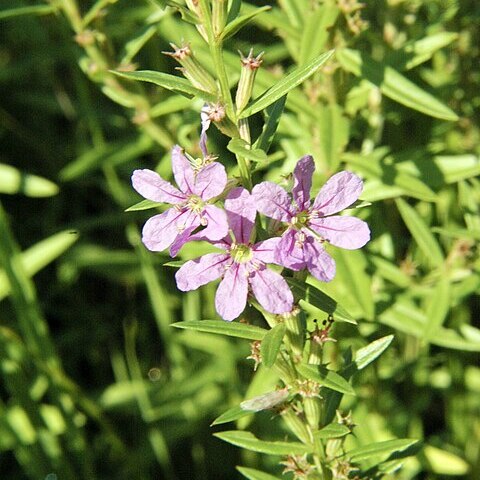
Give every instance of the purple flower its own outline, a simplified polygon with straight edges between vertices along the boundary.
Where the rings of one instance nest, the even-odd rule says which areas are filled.
[[[368,225],[363,221],[354,217],[332,215],[348,207],[358,199],[364,185],[359,177],[348,171],[338,173],[331,177],[322,188],[311,205],[310,192],[314,168],[314,162],[312,156],[304,156],[298,162],[294,171],[294,182],[291,198],[283,188],[271,182],[264,182],[255,186],[252,193],[258,211],[276,220],[289,224],[276,248],[274,258],[277,263],[296,271],[307,268],[313,276],[322,281],[328,282],[334,278],[336,269],[335,262],[325,250],[323,244],[327,243],[347,249],[356,249],[365,245],[371,237]]]
[[[249,287],[260,304],[266,311],[276,314],[285,313],[291,311],[293,304],[293,296],[286,282],[282,276],[266,267],[266,263],[274,263],[274,251],[281,238],[274,238],[253,244],[250,243],[250,237],[255,222],[256,210],[252,197],[246,189],[240,187],[232,190],[225,202],[229,225],[235,238],[234,242],[228,235],[215,245],[225,250],[225,253],[211,253],[191,261],[186,262],[176,273],[176,280],[178,288],[183,291],[191,291],[216,279],[222,278],[216,293],[215,303],[216,309],[220,316],[226,320],[232,320],[239,316],[245,308]]]
[[[208,203],[223,192],[227,183],[227,176],[224,166],[216,162],[210,163],[198,169],[194,169],[179,146],[175,146],[172,150],[172,165],[173,173],[179,190],[163,179],[156,172],[146,169],[133,171],[132,184],[135,190],[147,199],[157,202],[170,203],[173,207],[158,215],[153,216],[145,223],[142,233],[142,241],[149,250],[156,251],[161,251],[169,247],[171,256],[175,256],[183,245],[188,241],[203,238],[215,241],[222,239],[228,232],[228,224],[225,212],[221,209]],[[197,234],[192,234],[200,226],[207,227]]]

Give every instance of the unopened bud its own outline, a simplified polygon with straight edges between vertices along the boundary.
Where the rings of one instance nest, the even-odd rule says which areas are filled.
[[[253,56],[253,49],[251,49],[248,56],[244,57],[240,52],[242,67],[236,94],[236,105],[238,112],[244,109],[251,97],[257,70],[261,65],[263,61],[263,52],[256,57]]]
[[[317,397],[305,397],[303,402],[304,410],[307,421],[311,428],[315,430],[319,428],[321,417],[321,412],[322,408],[321,403],[321,399]]]
[[[214,94],[217,92],[217,86],[215,81],[205,68],[201,65],[195,57],[191,49],[189,44],[184,44],[180,47],[171,42],[170,44],[173,49],[173,52],[161,52],[175,59],[182,67],[180,69],[187,79],[191,82],[193,86],[201,90]]]
[[[296,437],[302,442],[307,444],[311,443],[311,435],[305,423],[305,419],[300,417],[300,414],[294,411],[290,406],[280,412],[282,418],[287,426]]]
[[[212,22],[214,33],[217,37],[222,33],[226,23],[228,11],[228,0],[212,0]]]
[[[214,122],[217,128],[223,133],[228,136],[233,137],[237,134],[234,124],[229,119],[226,114],[225,106],[222,103],[218,102],[214,104],[206,104],[202,109],[203,118],[202,116],[202,122],[209,121]]]
[[[284,322],[286,326],[287,330],[287,338],[295,355],[301,358],[303,351],[305,340],[305,329],[303,320],[301,317],[301,313],[298,307],[294,307],[291,312],[280,315]]]

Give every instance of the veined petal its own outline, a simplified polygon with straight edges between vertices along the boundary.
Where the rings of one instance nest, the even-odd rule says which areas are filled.
[[[276,184],[271,182],[263,182],[253,187],[252,194],[257,210],[268,217],[281,221],[287,222],[292,216],[291,200],[287,193],[283,188]]]
[[[204,285],[221,277],[225,270],[226,263],[229,259],[229,256],[225,254],[221,254],[211,253],[185,263],[177,272],[175,276],[178,289],[182,291],[187,291],[194,290]]]
[[[157,173],[148,169],[140,169],[134,171],[132,175],[132,187],[145,198],[157,202],[162,202],[172,204],[177,204],[185,200],[186,196],[176,188],[166,181]]]
[[[215,300],[216,310],[223,319],[229,321],[233,320],[241,314],[246,305],[248,290],[248,286],[247,273],[244,264],[240,264],[234,263],[226,272],[217,290]]]
[[[142,241],[149,250],[154,251],[162,251],[170,246],[181,232],[181,227],[189,217],[189,211],[179,211],[175,208],[171,208],[161,214],[151,217],[145,224],[142,231]]]
[[[170,256],[175,257],[182,247],[186,243],[191,240],[194,240],[192,233],[200,224],[200,218],[196,215],[195,221],[189,226],[184,229],[175,239],[170,248]]]
[[[194,172],[192,167],[186,156],[184,155],[183,150],[179,145],[175,145],[172,150],[172,169],[175,180],[178,186],[185,194],[189,195],[193,193],[194,183]]]
[[[206,205],[204,209],[203,216],[207,223],[207,225],[205,229],[198,233],[198,239],[203,239],[205,238],[212,241],[217,241],[225,238],[228,234],[228,230],[229,228],[226,214],[224,210],[212,205]]]
[[[294,179],[294,185],[292,189],[292,195],[300,211],[305,210],[310,206],[310,192],[312,184],[312,178],[315,167],[314,161],[312,156],[306,155],[298,161],[293,173]]]
[[[321,244],[313,239],[313,237],[309,237],[303,247],[305,259],[309,272],[316,278],[321,281],[328,282],[334,278],[336,271],[336,267],[335,262],[331,256],[327,253]]]
[[[279,274],[265,267],[262,269],[255,271],[249,279],[253,292],[258,301],[263,308],[270,313],[279,314],[288,312],[292,310],[293,302],[293,295],[284,278]]]
[[[363,189],[363,182],[358,176],[351,172],[343,171],[332,176],[321,189],[314,201],[313,209],[318,210],[321,215],[324,216],[336,213],[346,208],[356,201],[360,195]]]
[[[227,215],[229,225],[234,234],[237,243],[249,243],[250,235],[254,225],[256,214],[256,210],[253,198],[247,190],[242,187],[239,187],[232,190],[225,201],[225,208]]]
[[[329,217],[315,219],[309,222],[310,227],[321,236],[327,240],[333,245],[347,249],[357,249],[362,247],[370,240],[370,230],[366,222],[355,217],[345,216],[331,216]]]
[[[206,201],[211,199],[221,194],[224,190],[227,184],[227,175],[224,166],[216,161],[205,166],[197,173],[193,187],[193,193],[199,196]]]
[[[278,244],[274,254],[275,263],[295,271],[299,271],[307,267],[305,262],[303,250],[297,244],[297,235],[301,233],[289,228],[282,236]]]
[[[254,254],[254,258],[261,261],[265,263],[277,263],[275,256],[275,252],[281,240],[281,237],[274,237],[261,242],[256,243],[252,248]]]

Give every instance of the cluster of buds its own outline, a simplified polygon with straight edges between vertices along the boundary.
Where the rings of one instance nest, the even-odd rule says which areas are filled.
[[[306,454],[302,455],[288,455],[286,459],[280,463],[285,466],[283,473],[293,473],[294,480],[303,480],[307,479],[314,470],[312,466],[309,462]]]
[[[250,344],[251,351],[250,355],[246,358],[254,361],[254,370],[255,372],[262,361],[261,350],[260,352],[261,345],[261,341],[258,340],[254,341]]]
[[[358,2],[358,0],[337,0],[338,7],[344,15],[349,29],[354,35],[358,35],[368,27],[368,22],[362,19],[361,16],[360,10],[367,6],[363,3]]]

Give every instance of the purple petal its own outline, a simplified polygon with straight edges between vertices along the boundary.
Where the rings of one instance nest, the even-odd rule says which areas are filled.
[[[201,114],[201,125],[202,127],[200,137],[200,141],[199,143],[203,156],[206,157],[208,156],[207,139],[208,139],[207,135],[207,131],[210,126],[211,121],[208,114],[209,107],[207,103],[202,107]]]
[[[232,190],[225,201],[225,209],[227,214],[229,225],[234,234],[237,243],[248,243],[250,239],[250,235],[254,225],[256,214],[256,210],[253,198],[245,188],[239,187]]]
[[[225,189],[227,182],[227,175],[224,166],[217,162],[213,162],[204,167],[197,173],[193,187],[193,192],[204,200],[209,200],[221,194]]]
[[[228,235],[228,230],[229,228],[227,218],[225,211],[215,206],[211,205],[206,205],[204,211],[204,217],[207,221],[207,227],[199,234],[205,238],[212,241],[217,241],[222,239]]]
[[[154,251],[161,251],[169,247],[182,232],[182,228],[190,218],[190,211],[179,211],[175,208],[170,208],[161,214],[151,217],[145,224],[142,231],[142,241],[149,250]],[[192,224],[190,223],[186,228]]]
[[[275,251],[275,263],[276,263],[292,270],[297,271],[304,269],[306,266],[303,250],[297,244],[297,236],[301,233],[289,228],[282,236],[280,242],[279,242]]]
[[[254,187],[252,191],[252,195],[254,199],[257,210],[268,217],[281,221],[288,222],[292,215],[291,201],[286,191],[278,185],[271,182],[262,182]]]
[[[145,198],[157,202],[162,202],[172,204],[177,204],[185,200],[186,196],[168,182],[162,179],[160,175],[153,171],[148,169],[144,169],[142,170],[135,170],[132,175],[132,182],[133,188]]]
[[[185,194],[189,195],[193,193],[194,177],[194,172],[190,163],[185,155],[184,156],[183,150],[179,145],[175,145],[172,150],[172,169],[175,180],[178,186]]]
[[[178,289],[182,291],[188,291],[197,289],[197,288],[221,277],[225,270],[225,266],[230,257],[228,255],[222,254],[211,253],[185,263],[177,272],[175,277]]]
[[[329,254],[325,250],[322,245],[311,237],[309,237],[303,246],[303,250],[308,269],[311,274],[320,281],[329,282],[334,278],[336,271],[336,267],[335,262]]]
[[[278,314],[292,311],[293,301],[293,295],[284,278],[279,274],[267,268],[263,268],[254,272],[249,280],[254,294],[261,306],[267,311],[271,313]]]
[[[300,211],[305,210],[310,206],[310,193],[312,182],[312,178],[315,167],[314,161],[312,156],[308,155],[301,158],[298,162],[293,172],[294,180],[294,185],[292,189],[292,195]]]
[[[182,247],[186,243],[191,240],[194,240],[192,233],[199,225],[192,225],[184,230],[183,232],[178,235],[172,244],[170,248],[170,253],[169,251],[171,257],[175,257]],[[200,220],[197,222],[200,223]]]
[[[261,261],[265,263],[277,263],[275,256],[275,252],[281,240],[280,236],[256,243],[252,248],[254,252],[254,258]]]
[[[246,305],[248,290],[248,286],[247,273],[244,264],[236,264],[234,263],[226,272],[217,290],[215,300],[216,310],[223,319],[230,321],[238,317],[242,312]]]
[[[311,220],[309,223],[311,228],[333,245],[347,249],[357,249],[362,247],[370,240],[370,231],[367,223],[362,220],[355,217],[343,216],[332,216]]]
[[[357,200],[361,193],[363,188],[363,181],[356,175],[348,171],[344,171],[338,173],[331,177],[321,189],[314,202],[313,208],[319,211],[322,216],[333,214],[345,209]]]

